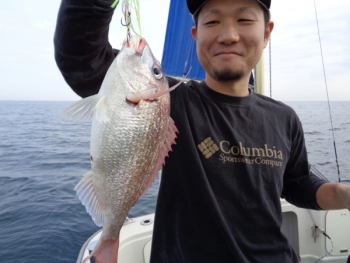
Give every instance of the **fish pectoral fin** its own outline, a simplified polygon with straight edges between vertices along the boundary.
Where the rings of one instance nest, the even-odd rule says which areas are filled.
[[[93,112],[95,107],[99,100],[99,98],[98,94],[83,99],[74,103],[64,110],[60,116],[62,118],[67,120],[76,121],[91,121],[93,116]]]
[[[180,85],[183,82],[180,82],[175,85],[167,89],[164,89],[157,92],[153,92],[156,90],[153,88],[144,90],[131,94],[127,95],[127,101],[134,103],[138,103],[141,100],[155,100],[160,97],[170,92]]]
[[[108,97],[105,95],[98,100],[98,101],[94,109],[95,111],[95,115],[97,120],[101,123],[105,123],[109,121],[110,120],[107,113],[108,105]]]
[[[74,189],[77,193],[77,195],[81,201],[84,206],[86,207],[86,211],[89,213],[96,225],[100,227],[103,226],[103,221],[104,223],[102,208],[95,193],[92,181],[92,177],[93,175],[92,171],[88,172],[84,176],[75,187]]]

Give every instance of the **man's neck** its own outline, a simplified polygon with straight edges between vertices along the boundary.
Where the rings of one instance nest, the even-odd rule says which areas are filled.
[[[208,87],[217,92],[220,93],[231,96],[240,97],[244,97],[249,95],[249,88],[248,90],[249,78],[251,76],[241,78],[240,80],[234,81],[230,81],[220,82],[212,78],[207,74],[206,73],[206,77],[205,81],[208,86]]]

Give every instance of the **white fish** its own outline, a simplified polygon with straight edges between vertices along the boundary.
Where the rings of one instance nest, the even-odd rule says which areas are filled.
[[[119,232],[130,209],[152,184],[175,140],[177,130],[173,121],[170,117],[170,98],[169,91],[176,87],[169,89],[167,80],[158,61],[154,57],[146,41],[138,36],[133,36],[124,46],[111,65],[108,71],[98,94],[84,99],[72,105],[63,113],[63,117],[75,120],[87,120],[92,118],[91,144],[90,146],[92,170],[85,175],[75,188],[77,194],[96,224],[103,227],[101,238],[89,257],[85,258],[84,263],[93,255],[99,263],[117,263],[119,243]]]

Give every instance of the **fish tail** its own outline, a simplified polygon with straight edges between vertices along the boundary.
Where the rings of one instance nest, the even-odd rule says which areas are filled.
[[[95,257],[96,261],[100,263],[117,263],[119,246],[119,236],[118,236],[113,240],[101,240],[99,241],[94,249],[89,256],[85,258],[82,262],[82,263],[86,263],[91,257]]]

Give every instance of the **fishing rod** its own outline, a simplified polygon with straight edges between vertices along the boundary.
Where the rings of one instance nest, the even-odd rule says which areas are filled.
[[[319,39],[321,55],[322,59],[323,71],[326,89],[327,98],[329,114],[330,116],[331,127],[333,139],[333,144],[335,153],[337,170],[338,172],[338,179],[339,183],[341,182],[340,173],[340,171],[338,159],[336,147],[335,137],[333,125],[333,121],[331,112],[329,96],[328,89],[326,74],[325,69],[323,53],[322,44],[321,39],[319,26],[317,13],[316,2],[315,0],[314,1],[315,13]]]
[[[269,69],[270,77],[269,75],[270,79],[270,98],[272,98],[272,73],[271,69],[272,65],[272,54],[271,56],[272,49],[271,36],[270,34],[269,41]]]

